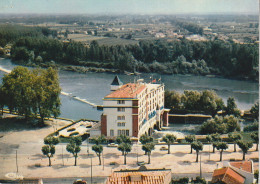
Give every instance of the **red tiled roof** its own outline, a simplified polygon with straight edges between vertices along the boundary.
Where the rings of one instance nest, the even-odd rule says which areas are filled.
[[[137,172],[115,172],[108,178],[107,183],[108,184],[152,184],[160,184],[169,183],[171,179],[171,171],[141,171]],[[141,179],[140,181],[136,180],[134,181],[132,180],[131,182],[131,177],[133,176],[137,176],[133,178],[135,178],[139,176]],[[167,179],[169,179],[169,182],[167,182]]]
[[[135,98],[137,94],[139,94],[141,92],[146,88],[145,85],[132,83],[129,83],[122,86],[122,87],[106,96],[104,97],[107,98]]]
[[[242,162],[230,162],[230,165],[236,168],[241,169],[247,172],[252,173],[252,162],[250,161],[244,161]]]
[[[212,183],[214,183],[218,181],[221,181],[227,184],[243,184],[245,180],[245,178],[241,175],[232,169],[233,168],[227,167],[223,167],[225,168],[222,168],[214,170],[213,176],[212,179]]]

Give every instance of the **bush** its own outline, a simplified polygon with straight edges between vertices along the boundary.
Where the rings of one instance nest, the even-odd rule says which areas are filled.
[[[187,177],[183,177],[185,178],[175,179],[177,180],[172,180],[172,183],[175,184],[188,184],[189,182],[189,178]]]
[[[259,123],[257,122],[252,123],[254,124],[250,124],[244,127],[244,132],[258,131],[259,131]]]

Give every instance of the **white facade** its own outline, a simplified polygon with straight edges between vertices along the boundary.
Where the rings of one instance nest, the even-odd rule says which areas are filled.
[[[121,134],[124,134],[131,137],[139,137],[143,134],[151,134],[154,128],[161,128],[163,123],[164,112],[169,112],[164,109],[164,84],[149,84],[140,82],[138,83],[129,83],[119,87],[117,90],[113,91],[115,88],[110,87],[112,92],[103,99],[103,113],[101,119],[101,133],[107,136],[115,137]]]

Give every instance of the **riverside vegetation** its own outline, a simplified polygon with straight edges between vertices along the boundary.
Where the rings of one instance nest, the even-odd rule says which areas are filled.
[[[12,43],[11,56],[12,60],[19,64],[24,64],[32,66],[42,66],[73,65],[69,67],[65,66],[64,69],[80,71],[96,71],[114,71],[115,68],[117,72],[129,71],[132,72],[154,72],[166,74],[191,74],[200,75],[215,74],[227,77],[246,78],[253,80],[258,80],[258,44],[241,44],[230,41],[224,41],[217,38],[209,41],[190,41],[184,38],[175,40],[168,42],[164,40],[140,40],[138,44],[132,45],[121,45],[111,46],[99,45],[97,41],[92,41],[90,45],[86,47],[80,42],[71,41],[67,42],[63,42],[57,39],[57,33],[46,28],[30,27],[3,25],[0,28],[0,46],[4,47],[8,43]],[[102,68],[106,70],[92,69],[94,68]],[[75,66],[81,66],[80,68]]]

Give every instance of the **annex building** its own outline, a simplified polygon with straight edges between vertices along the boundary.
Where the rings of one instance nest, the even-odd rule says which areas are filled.
[[[143,79],[140,79],[133,83],[123,84],[117,76],[116,76],[111,84],[111,93],[103,98],[103,113],[101,116],[101,134],[110,137],[115,137],[119,135],[124,134],[131,137],[135,137],[139,138],[142,134],[146,134],[151,135],[154,128],[160,130],[162,126],[168,126],[168,117],[169,109],[164,109],[164,84],[145,83]]]

